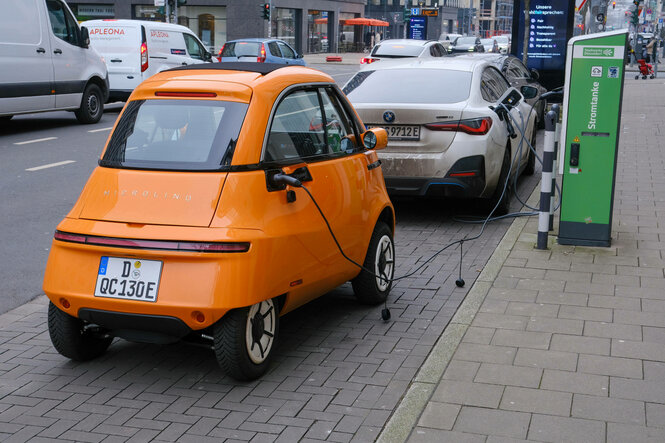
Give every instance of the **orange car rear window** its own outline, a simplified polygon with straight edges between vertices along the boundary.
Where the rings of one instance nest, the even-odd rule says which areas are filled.
[[[109,167],[139,169],[180,170],[199,170],[203,171],[220,170],[231,164],[233,151],[248,107],[245,103],[204,100],[181,100],[157,99],[155,100],[136,100],[128,104],[112,136],[100,165]]]

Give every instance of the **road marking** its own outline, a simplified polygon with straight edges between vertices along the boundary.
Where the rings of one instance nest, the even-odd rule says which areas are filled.
[[[14,145],[22,145],[40,142],[46,141],[53,140],[57,139],[57,137],[47,137],[45,138],[37,139],[14,143]]]
[[[30,171],[31,172],[49,168],[55,167],[72,163],[75,163],[75,161],[69,160],[65,161],[63,161],[44,165],[26,169],[26,171]]]
[[[112,129],[112,127],[107,127],[109,128],[105,128],[90,130],[86,132],[93,133],[105,131],[108,131]]]

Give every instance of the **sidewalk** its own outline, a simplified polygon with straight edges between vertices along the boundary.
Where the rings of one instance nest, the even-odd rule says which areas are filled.
[[[534,250],[538,219],[516,219],[420,371],[379,438],[379,442],[505,442],[526,441],[615,442],[665,442],[665,152],[661,146],[665,129],[663,81],[639,82],[627,76],[623,103],[622,126],[615,191],[612,247],[606,248],[559,246],[551,235],[549,251]]]

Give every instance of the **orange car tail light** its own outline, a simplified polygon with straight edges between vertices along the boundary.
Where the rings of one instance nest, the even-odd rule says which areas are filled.
[[[264,44],[262,42],[259,56],[257,58],[257,62],[261,63],[265,62],[266,58],[266,52]]]
[[[423,125],[428,129],[434,131],[441,131],[462,132],[473,135],[483,135],[488,133],[492,125],[492,119],[489,117],[484,117],[482,118],[470,119],[451,122],[432,123]]]
[[[217,96],[217,94],[213,92],[189,92],[167,91],[157,91],[154,96],[169,97],[180,97],[209,98],[213,98]]]
[[[138,249],[148,249],[182,251],[212,253],[240,253],[247,252],[250,247],[250,242],[198,242],[155,240],[132,239],[92,236],[56,231],[53,239],[67,242],[103,246]]]

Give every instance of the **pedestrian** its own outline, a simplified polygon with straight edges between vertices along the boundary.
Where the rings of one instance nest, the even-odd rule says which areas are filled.
[[[647,63],[651,63],[651,56],[654,52],[654,47],[656,42],[656,38],[652,38],[646,46],[646,59]]]

